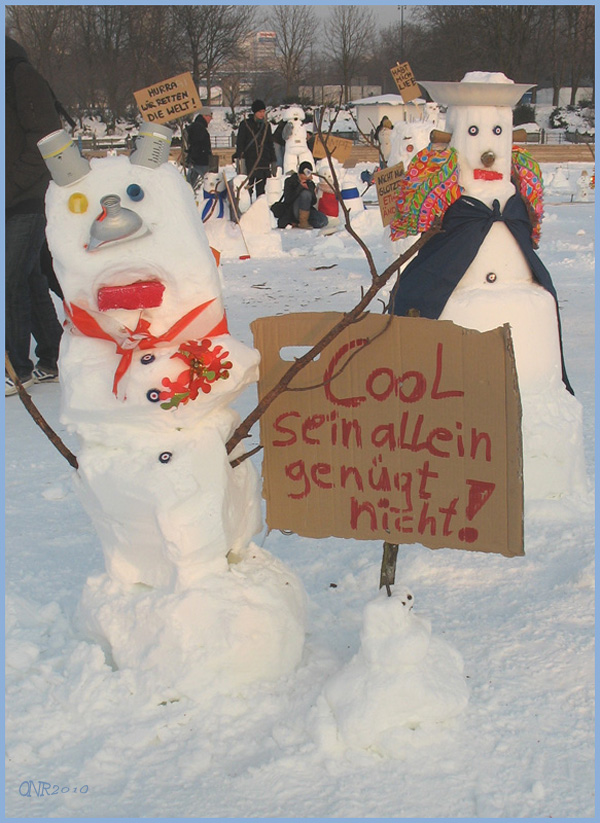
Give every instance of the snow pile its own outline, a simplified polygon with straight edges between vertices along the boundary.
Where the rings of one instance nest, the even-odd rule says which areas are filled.
[[[76,623],[86,636],[93,638],[105,649],[107,660],[117,668],[134,670],[138,687],[143,688],[145,683],[164,695],[190,698],[203,703],[220,694],[235,694],[243,685],[265,680],[275,680],[293,670],[300,660],[304,642],[305,594],[299,579],[278,560],[251,542],[234,557],[227,572],[203,577],[199,583],[180,592],[153,591],[141,585],[126,590],[106,575],[88,579],[80,604]]]
[[[397,585],[389,598],[384,588],[364,609],[359,650],[349,663],[339,671],[325,684],[318,711],[319,721],[317,728],[324,745],[335,746],[335,738],[325,704],[333,716],[337,730],[337,743],[350,748],[368,749],[384,756],[397,757],[403,754],[406,744],[406,729],[413,730],[424,725],[441,723],[459,715],[468,705],[468,691],[463,673],[463,662],[459,653],[445,641],[432,635],[430,621],[413,614],[414,597],[410,592]]]

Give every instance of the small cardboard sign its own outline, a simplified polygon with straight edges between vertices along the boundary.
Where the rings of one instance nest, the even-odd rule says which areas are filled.
[[[331,155],[342,164],[348,159],[352,150],[353,144],[351,140],[343,138],[336,137],[332,135],[323,135],[323,141],[317,133],[315,139],[312,154],[315,159],[321,159],[326,157],[325,144]]]
[[[408,62],[401,63],[397,62],[395,66],[390,69],[394,80],[405,103],[420,97],[420,90]]]
[[[396,203],[398,196],[398,191],[401,183],[405,176],[404,164],[402,162],[394,166],[379,170],[373,174],[373,182],[376,187],[381,217],[383,226],[388,226],[396,214],[397,208]]]
[[[269,528],[287,530],[315,539],[329,536],[462,549],[514,556],[523,554],[523,506],[520,401],[509,325],[482,334],[444,321],[369,314],[340,333],[313,362],[296,374],[288,390],[277,397],[261,418],[261,441],[264,447],[263,478]],[[292,365],[279,356],[284,347],[311,347],[344,317],[339,313],[304,313],[257,319],[252,324],[255,344],[261,353],[259,392],[261,399]]]
[[[139,109],[144,119],[149,122],[167,123],[190,114],[202,108],[202,103],[190,72],[186,72],[143,89],[133,92]]]

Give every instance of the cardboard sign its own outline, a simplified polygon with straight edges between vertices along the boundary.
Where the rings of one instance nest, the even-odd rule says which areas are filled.
[[[353,145],[352,141],[344,138],[335,137],[332,135],[324,135],[325,146],[318,133],[315,138],[312,154],[315,159],[321,159],[326,157],[325,145],[336,160],[343,164],[349,158]]]
[[[373,174],[373,181],[376,186],[379,206],[383,226],[388,226],[396,214],[397,208],[396,203],[398,196],[399,187],[405,176],[405,172],[403,162],[396,165],[380,170]]]
[[[289,390],[278,396],[261,418],[261,441],[264,447],[263,477],[268,526],[315,538],[330,536],[492,552],[513,556],[523,554],[523,508],[520,400],[509,325],[482,334],[444,321],[370,314],[343,331],[314,361],[295,376]],[[344,316],[338,313],[305,313],[258,319],[251,324],[256,345],[262,355],[258,395],[264,396],[291,366],[279,356],[283,347],[312,347]]]
[[[202,103],[190,71],[146,88],[134,92],[135,99],[143,118],[149,122],[167,123],[190,114],[202,108]]]
[[[390,69],[399,91],[405,103],[409,102],[414,99],[420,97],[420,90],[408,62],[398,63]]]

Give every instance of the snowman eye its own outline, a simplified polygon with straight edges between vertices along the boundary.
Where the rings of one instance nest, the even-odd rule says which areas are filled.
[[[144,198],[144,191],[139,185],[135,184],[131,184],[127,187],[126,191],[131,200],[138,202]]]
[[[493,129],[493,133],[496,135],[500,135],[502,132],[502,127],[498,125],[496,125]]]
[[[82,214],[86,212],[89,204],[86,195],[77,191],[69,197],[68,203],[68,207],[71,212],[75,214]]]
[[[479,128],[475,125],[471,125],[468,129],[468,131],[469,135],[474,136],[478,134],[479,132]]]

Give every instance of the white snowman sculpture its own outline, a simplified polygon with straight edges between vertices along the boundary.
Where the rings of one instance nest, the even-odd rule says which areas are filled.
[[[284,176],[293,171],[297,171],[302,162],[307,161],[311,163],[314,169],[314,159],[307,145],[307,134],[306,129],[303,123],[305,116],[304,112],[301,107],[295,106],[290,108],[284,113],[283,118],[286,122],[282,135],[285,142],[285,146],[283,164],[283,174]]]
[[[387,596],[385,589],[365,607],[360,635],[360,647],[352,659],[326,682],[316,707],[317,731],[323,745],[334,750],[342,748],[365,749],[384,756],[401,756],[405,749],[408,734],[418,728],[448,721],[462,713],[468,704],[469,694],[464,674],[462,657],[450,644],[432,634],[431,622],[413,613],[414,598],[411,592],[399,585]]]
[[[541,177],[536,162],[512,144],[512,108],[530,86],[515,84],[501,73],[470,72],[460,83],[422,82],[437,103],[447,105],[446,126],[450,149],[444,166],[438,162],[442,152],[423,153],[414,160],[407,176],[418,175],[431,158],[435,163],[431,178],[437,185],[418,201],[422,213],[443,201],[445,206],[443,232],[433,237],[401,275],[393,299],[393,311],[400,316],[415,313],[483,331],[510,324],[523,410],[524,483],[526,500],[585,494],[588,488],[584,461],[581,406],[572,393],[563,363],[557,296],[549,274],[534,251],[542,216]]]
[[[257,378],[259,354],[229,334],[219,274],[191,189],[168,159],[171,130],[146,124],[132,155],[85,160],[64,131],[53,133],[38,144],[53,177],[46,200],[48,242],[63,292],[67,326],[62,339],[59,363],[62,398],[61,421],[79,436],[77,487],[102,543],[107,573],[88,580],[81,602],[81,620],[87,631],[107,646],[116,665],[152,669],[159,684],[184,686],[190,694],[200,686],[199,669],[210,671],[214,659],[228,674],[233,688],[237,678],[279,676],[297,664],[303,643],[302,619],[303,593],[295,576],[250,541],[261,528],[260,499],[255,472],[248,460],[232,469],[225,443],[239,420],[230,403]],[[257,648],[242,640],[245,626],[254,625]],[[146,628],[141,631],[135,615],[146,614]],[[227,605],[215,626],[219,603]],[[247,653],[259,663],[248,667]]]

